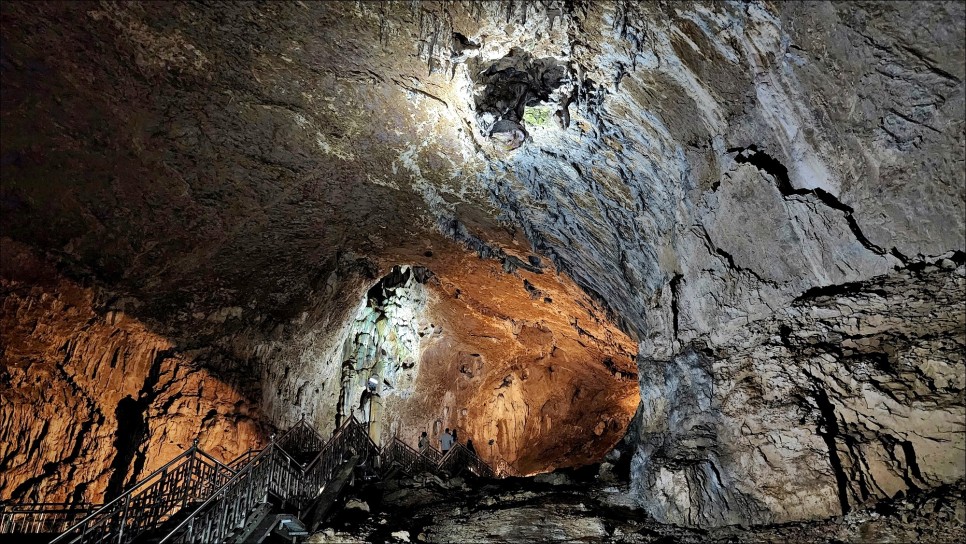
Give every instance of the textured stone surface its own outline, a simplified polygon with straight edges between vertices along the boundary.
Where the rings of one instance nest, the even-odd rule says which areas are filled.
[[[551,269],[537,273],[521,269],[507,275],[493,260],[459,260],[460,267],[446,268],[427,283],[430,296],[424,316],[434,328],[422,337],[419,375],[404,400],[387,397],[385,420],[388,429],[415,447],[418,434],[424,430],[437,436],[445,427],[458,428],[461,443],[470,438],[483,458],[496,464],[506,460],[517,472],[528,473],[591,462],[603,455],[620,439],[636,409],[639,400],[633,343],[606,319],[601,308],[566,277],[555,275]]]
[[[263,417],[249,393],[257,390],[250,381],[222,378],[203,366],[210,352],[179,353],[168,340],[151,331],[119,309],[104,311],[91,289],[60,278],[55,271],[10,240],[0,241],[0,288],[4,293],[0,325],[4,332],[2,350],[4,363],[0,379],[0,488],[7,499],[54,502],[69,500],[96,502],[117,492],[138,475],[145,475],[190,446],[197,437],[202,448],[227,462],[264,441]]]
[[[379,442],[397,436],[415,448],[421,432],[427,432],[434,447],[439,448],[438,438],[445,428],[457,428],[461,444],[472,439],[479,454],[494,466],[508,465],[515,472],[528,473],[591,462],[605,454],[622,437],[639,401],[632,342],[603,317],[603,311],[572,282],[533,265],[507,273],[500,261],[459,254],[434,258],[434,269],[401,267],[394,270],[368,291],[335,357],[316,359],[309,353],[306,363],[309,375],[298,378],[332,396],[305,394],[310,416],[324,429],[351,415],[375,422],[370,435]],[[363,396],[367,381],[374,376],[378,397]]]
[[[819,517],[829,512],[846,513],[858,504],[951,481],[963,475],[966,458],[966,410],[963,405],[966,310],[966,269],[934,266],[900,272],[861,283],[807,294],[769,320],[759,322],[716,345],[697,344],[669,362],[641,361],[642,405],[641,444],[632,468],[643,502],[654,519],[701,525],[719,525],[748,522],[770,523]]]
[[[966,240],[964,152],[964,8],[962,3],[657,3],[619,2],[341,2],[201,5],[174,3],[2,3],[2,234],[53,264],[64,279],[87,285],[102,312],[125,300],[124,313],[189,359],[221,379],[258,383],[251,395],[266,419],[284,426],[305,413],[324,429],[332,425],[341,389],[341,357],[366,291],[397,264],[428,267],[446,294],[476,290],[478,306],[465,316],[456,296],[426,299],[452,336],[424,346],[415,387],[425,379],[441,424],[464,425],[476,440],[493,435],[482,421],[532,408],[566,409],[565,391],[542,385],[518,391],[513,379],[499,410],[487,395],[459,392],[460,352],[483,354],[466,336],[475,328],[506,327],[500,339],[523,370],[549,368],[541,346],[570,344],[575,379],[602,393],[616,417],[630,370],[599,374],[608,351],[625,352],[623,339],[606,339],[604,350],[583,340],[584,318],[605,332],[615,324],[637,343],[642,403],[632,439],[640,444],[634,476],[640,504],[668,522],[712,525],[829,516],[859,502],[962,477],[962,360],[954,349],[963,344],[960,271]],[[878,325],[862,324],[816,295],[831,286],[846,286],[848,302]],[[515,457],[537,425],[507,425],[501,455]],[[5,324],[29,304],[4,291]],[[567,464],[547,449],[527,466]],[[499,317],[504,292],[523,296]],[[941,272],[920,268],[943,257],[953,259]],[[4,325],[20,342],[34,334],[16,325]],[[406,436],[424,424],[401,422],[394,428]],[[562,457],[591,455],[609,436],[585,452],[555,451]],[[552,291],[553,310],[530,295]],[[85,331],[107,347],[107,329]],[[542,414],[539,434],[554,433]],[[103,354],[83,359],[92,370]],[[596,427],[574,424],[588,437]],[[771,390],[792,396],[769,400]]]
[[[309,542],[358,542],[391,541],[392,534],[405,530],[413,541],[442,542],[616,542],[641,543],[680,542],[684,543],[881,542],[959,542],[966,532],[963,480],[928,492],[914,492],[900,499],[883,501],[874,508],[864,508],[826,520],[754,527],[735,526],[705,529],[684,527],[658,523],[629,508],[621,485],[607,486],[587,478],[592,472],[570,473],[565,478],[569,481],[549,484],[546,476],[506,480],[496,483],[467,481],[457,485],[442,486],[430,479],[424,482],[419,478],[365,486],[355,492],[370,504],[371,512],[362,517],[348,512],[327,522],[324,530],[309,537]]]

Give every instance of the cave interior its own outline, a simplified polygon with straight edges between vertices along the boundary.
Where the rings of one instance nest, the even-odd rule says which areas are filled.
[[[0,2],[0,164],[0,533],[10,532],[17,505],[62,504],[85,513],[116,499],[168,462],[196,449],[217,465],[273,449],[288,428],[311,429],[324,443],[357,421],[377,448],[440,448],[443,430],[454,429],[485,467],[437,481],[437,500],[463,505],[445,514],[418,490],[352,480],[312,540],[625,541],[728,539],[958,539],[966,536],[966,97],[966,9],[961,2],[661,2],[556,0],[221,3],[217,2]],[[367,518],[345,514],[365,497]]]

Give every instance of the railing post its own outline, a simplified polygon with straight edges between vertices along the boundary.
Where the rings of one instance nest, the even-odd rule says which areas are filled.
[[[225,533],[226,522],[227,514],[228,510],[227,505],[223,504],[221,506],[221,512],[219,524],[217,531],[219,537]]]
[[[123,511],[118,532],[118,538],[117,540],[118,544],[123,544],[123,537],[129,510],[130,502],[131,498],[131,494],[127,494]]]
[[[192,442],[190,457],[187,466],[187,474],[185,474],[183,486],[184,488],[182,504],[182,508],[186,508],[191,492],[191,488],[190,483],[192,474],[196,467],[195,465],[197,457],[197,452],[199,448],[199,438],[195,437]]]
[[[285,483],[284,487],[285,493],[283,497],[283,506],[287,504],[291,495],[292,478],[291,461],[290,459],[286,458],[285,463],[286,468],[285,475]]]

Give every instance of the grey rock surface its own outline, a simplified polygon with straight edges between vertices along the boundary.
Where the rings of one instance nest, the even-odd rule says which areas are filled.
[[[966,314],[966,269],[962,264],[953,271],[936,266],[903,271],[864,282],[807,293],[768,320],[759,321],[723,342],[712,345],[696,343],[669,361],[639,360],[642,391],[640,446],[631,465],[637,490],[647,511],[658,520],[708,526],[748,523],[772,523],[820,517],[830,512],[845,514],[858,505],[949,482],[961,476],[966,452],[966,412],[960,399],[966,385],[964,366]]]
[[[662,522],[708,526],[833,516],[867,501],[953,481],[966,473],[963,451],[963,257],[966,250],[965,9],[961,2],[658,3],[620,2],[311,2],[244,4],[3,2],[1,234],[56,264],[58,272],[90,288],[96,310],[106,314],[119,308],[217,375],[257,382],[259,417],[284,427],[307,410],[321,415],[338,402],[339,358],[366,324],[356,324],[360,300],[376,280],[397,264],[430,267],[441,254],[499,258],[505,272],[544,270],[574,279],[637,344],[641,397],[632,476],[640,506]],[[13,420],[34,397],[6,394],[2,421]],[[35,430],[16,434],[0,457],[27,450]],[[20,311],[34,302],[17,298],[5,271],[3,298]],[[112,358],[101,352],[85,364],[93,375]],[[71,459],[69,444],[49,452],[55,465]],[[28,492],[26,474],[6,487]]]
[[[642,515],[626,502],[626,490],[619,486],[607,487],[586,479],[573,473],[574,481],[564,485],[553,485],[524,478],[490,482],[473,481],[467,490],[421,489],[427,500],[414,503],[385,495],[384,500],[374,501],[374,517],[359,524],[350,512],[329,521],[330,528],[309,537],[309,542],[359,542],[390,541],[394,533],[406,531],[412,541],[443,542],[616,542],[639,543],[679,542],[683,543],[766,542],[922,542],[953,543],[962,540],[966,528],[959,516],[963,507],[964,480],[927,491],[914,491],[901,498],[881,502],[873,508],[859,508],[846,515],[824,520],[762,526],[733,526],[699,529],[661,523]],[[365,488],[360,493],[378,497],[376,490]],[[411,482],[399,481],[400,486],[409,487]]]

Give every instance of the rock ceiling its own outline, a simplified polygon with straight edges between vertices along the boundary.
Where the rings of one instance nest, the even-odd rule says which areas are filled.
[[[327,430],[377,362],[386,387],[384,429],[413,440],[419,430],[456,425],[488,454],[527,472],[592,461],[621,439],[630,417],[635,499],[656,519],[685,524],[767,523],[833,515],[870,500],[964,476],[965,178],[963,4],[869,3],[397,2],[240,3],[3,3],[1,8],[2,180],[0,490],[13,498],[101,497],[188,444],[192,437],[229,458],[304,414]],[[374,307],[365,294],[397,266],[429,273]]]

